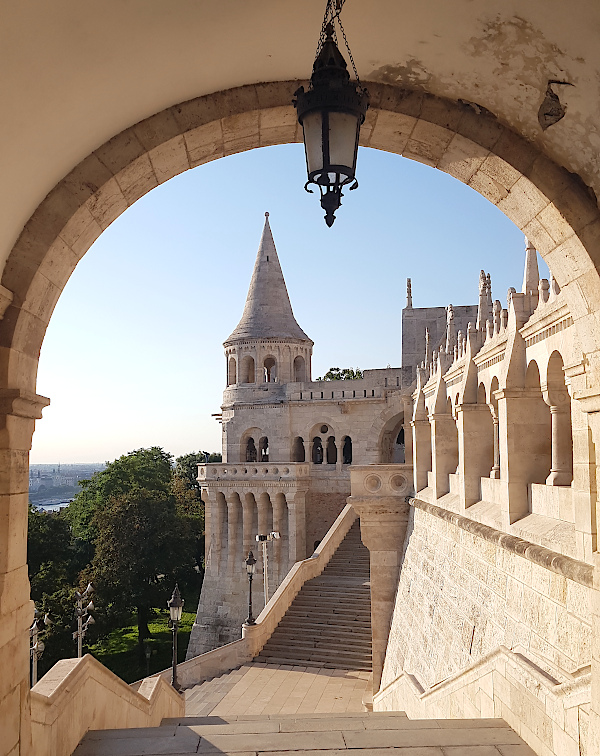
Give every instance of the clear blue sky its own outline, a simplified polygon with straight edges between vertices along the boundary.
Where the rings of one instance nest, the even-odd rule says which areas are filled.
[[[347,193],[332,230],[326,227],[317,196],[304,193],[305,167],[302,145],[288,145],[261,149],[225,158],[185,173],[147,194],[112,224],[80,262],[57,305],[42,348],[37,391],[53,401],[37,424],[31,458],[32,463],[109,461],[136,448],[158,445],[177,455],[199,449],[220,450],[220,426],[210,415],[219,411],[226,376],[222,345],[241,317],[264,219],[267,210],[296,319],[314,342],[313,378],[332,366],[374,368],[401,363],[401,311],[405,304],[406,277],[412,277],[414,307],[476,303],[480,268],[492,274],[493,296],[505,303],[508,286],[521,287],[525,244],[521,232],[490,203],[456,180],[432,168],[379,151],[361,148],[358,163],[359,190]]]

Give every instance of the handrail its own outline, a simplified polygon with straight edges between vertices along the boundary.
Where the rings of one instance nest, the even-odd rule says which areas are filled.
[[[258,617],[255,625],[243,625],[241,639],[190,659],[178,666],[178,679],[183,687],[189,687],[228,672],[253,659],[264,646],[285,614],[304,584],[309,580],[321,574],[350,529],[357,516],[351,505],[347,504],[329,530],[311,557],[295,563]],[[168,679],[172,671],[168,669],[154,675]]]
[[[159,726],[163,718],[184,716],[185,707],[182,697],[161,677],[143,680],[136,691],[89,654],[81,658],[59,660],[31,690],[31,709],[33,752],[36,756],[70,756],[89,729],[116,729],[130,727],[148,727]]]

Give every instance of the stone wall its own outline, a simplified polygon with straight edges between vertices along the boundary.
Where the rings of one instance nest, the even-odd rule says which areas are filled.
[[[538,753],[578,753],[579,731],[587,726],[589,684],[578,691],[576,704],[557,694],[578,681],[580,689],[591,663],[591,567],[514,538],[454,515],[440,516],[443,510],[415,502],[410,519],[381,686],[376,708],[408,709],[415,716],[505,716],[511,725],[531,729],[528,742],[539,748]],[[463,688],[474,683],[472,670],[502,648],[530,670],[519,680],[504,661],[492,664],[487,687],[478,681],[471,700]],[[447,686],[455,677],[452,701],[428,708],[425,702],[416,703],[420,693],[428,696],[437,685]],[[553,697],[540,693],[540,679],[553,690]]]
[[[346,504],[349,491],[328,493],[316,491],[312,491],[307,494],[306,509],[306,539],[307,557],[313,552],[316,542],[322,540]]]

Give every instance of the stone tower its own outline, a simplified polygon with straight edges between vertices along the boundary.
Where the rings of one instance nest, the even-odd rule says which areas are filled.
[[[223,400],[223,462],[246,461],[246,449],[240,448],[240,435],[228,433],[228,411],[237,403],[264,401],[281,401],[285,385],[294,382],[307,382],[311,380],[311,365],[313,342],[299,326],[294,316],[269,223],[269,214],[265,212],[265,221],[242,318],[236,328],[224,343],[227,377],[227,387]],[[289,449],[289,444],[287,438],[271,438],[271,449],[278,449],[274,456],[271,452],[271,461],[291,461],[284,451]],[[269,461],[269,447],[258,448],[261,439],[255,439],[257,446],[257,461]]]

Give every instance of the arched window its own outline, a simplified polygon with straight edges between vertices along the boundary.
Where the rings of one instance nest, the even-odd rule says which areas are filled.
[[[266,383],[270,383],[275,381],[277,376],[276,364],[276,360],[272,357],[267,357],[264,361],[263,365],[264,369],[265,381]]]
[[[230,357],[228,364],[228,385],[236,384],[236,361],[234,357]]]
[[[551,416],[551,471],[545,483],[551,485],[570,485],[573,477],[573,448],[570,397],[565,382],[562,356],[555,350],[549,360],[547,371],[547,402],[550,406]]]
[[[301,356],[297,356],[294,360],[294,381],[298,382],[302,382],[306,381],[306,366],[304,358]]]
[[[240,373],[240,378],[242,383],[255,383],[255,362],[253,357],[247,355],[243,359],[241,368]]]
[[[295,437],[293,442],[292,449],[292,462],[305,462],[305,451],[304,442],[302,437]]]
[[[328,464],[336,464],[337,460],[337,449],[335,441],[335,437],[331,436],[327,439],[326,459]]]
[[[267,436],[260,438],[259,445],[259,453],[260,457],[259,462],[269,462],[269,444]]]
[[[257,462],[257,451],[254,440],[251,436],[247,441],[246,446],[246,453],[245,458],[246,462]]]
[[[342,460],[343,464],[348,464],[348,465],[352,463],[352,441],[350,437],[346,436],[343,441],[342,456]]]
[[[323,447],[322,442],[320,437],[316,437],[313,439],[312,462],[315,464],[323,464]]]
[[[531,462],[528,467],[527,474],[531,483],[544,483],[550,475],[551,469],[551,419],[550,408],[543,399],[540,383],[540,375],[537,363],[533,359],[528,365],[525,378],[525,386],[528,391],[529,399],[527,409],[527,418],[531,431],[531,441],[529,448],[531,455]]]

